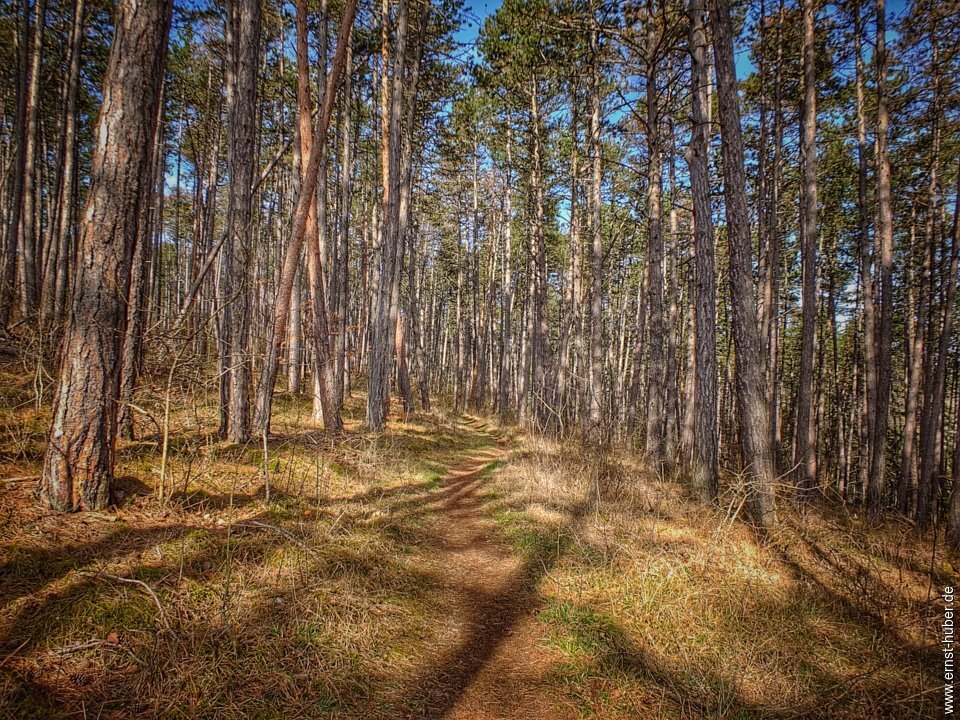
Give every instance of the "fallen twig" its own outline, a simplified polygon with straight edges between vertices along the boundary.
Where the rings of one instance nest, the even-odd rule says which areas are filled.
[[[104,644],[104,641],[99,639],[95,639],[65,647],[59,648],[54,651],[57,655],[63,656],[98,647]]]
[[[10,658],[11,658],[25,646],[30,640],[30,638],[27,638],[16,648],[13,651],[6,655],[2,661],[0,661],[0,668],[2,668]]]
[[[11,478],[7,478],[3,479],[3,482],[10,483],[14,483],[34,481],[38,481],[41,476],[39,475],[31,475],[25,476]]]
[[[96,577],[104,578],[127,584],[131,584],[139,586],[145,590],[150,596],[156,605],[162,625],[165,629],[170,630],[170,628],[162,605],[154,591],[144,582],[140,580],[127,578],[105,573],[90,572],[86,574]]]
[[[342,509],[330,527],[327,532],[327,537],[332,537],[332,535],[339,522],[346,512],[346,509]]]

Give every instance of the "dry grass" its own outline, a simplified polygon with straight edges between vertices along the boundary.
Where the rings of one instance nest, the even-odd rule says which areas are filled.
[[[562,687],[571,708],[583,717],[626,718],[774,717],[873,718],[938,717],[942,700],[937,655],[938,582],[954,581],[949,564],[937,560],[931,592],[931,546],[912,529],[892,521],[876,527],[832,507],[809,506],[803,515],[783,504],[784,527],[760,541],[747,525],[730,517],[740,501],[732,487],[714,509],[688,496],[683,486],[651,477],[638,458],[621,448],[603,457],[546,440],[522,437],[516,441],[511,461],[500,472],[488,505],[519,551],[549,559],[550,570],[540,582],[540,616],[550,643],[566,658],[554,671],[553,682]]]
[[[33,481],[4,482],[0,550],[0,717],[100,717],[229,718],[396,717],[417,702],[417,690],[408,685],[423,670],[413,662],[432,642],[441,601],[428,500],[449,465],[466,452],[492,443],[488,436],[439,412],[409,420],[393,417],[388,432],[375,438],[361,431],[362,396],[348,403],[346,435],[331,439],[311,421],[307,399],[280,396],[265,461],[262,446],[237,447],[214,440],[216,416],[210,399],[176,391],[163,503],[157,498],[163,435],[147,419],[141,424],[144,440],[119,445],[122,504],[110,512],[59,516],[36,506]],[[0,431],[0,477],[31,477],[39,472],[47,409],[29,400],[34,388],[13,368],[8,370]],[[147,387],[137,403],[149,414],[161,418],[164,392]],[[272,491],[269,504],[264,497],[268,470]]]
[[[306,399],[278,396],[270,445],[233,446],[215,441],[215,396],[194,393],[198,380],[186,373],[171,392],[172,423],[163,482],[166,501],[158,500],[165,386],[146,386],[138,399],[141,440],[120,445],[121,502],[111,512],[62,516],[38,509],[31,480],[0,483],[0,717],[391,718],[428,715],[419,685],[435,671],[444,634],[444,588],[432,513],[436,491],[448,467],[492,441],[488,435],[440,412],[408,420],[393,416],[387,433],[375,438],[361,431],[362,396],[348,402],[345,436],[331,439],[312,422]],[[940,691],[935,651],[938,584],[953,580],[952,568],[937,560],[931,577],[930,543],[893,521],[876,528],[832,508],[812,506],[802,516],[784,507],[785,527],[761,542],[734,514],[740,500],[731,487],[717,510],[687,496],[683,486],[649,477],[639,459],[622,450],[600,457],[573,446],[513,434],[511,456],[492,473],[485,506],[531,568],[544,636],[562,661],[549,672],[572,714],[603,718],[936,717]],[[50,389],[21,366],[0,367],[0,478],[29,478],[38,474],[49,410],[36,393]],[[268,475],[272,500],[264,500]]]

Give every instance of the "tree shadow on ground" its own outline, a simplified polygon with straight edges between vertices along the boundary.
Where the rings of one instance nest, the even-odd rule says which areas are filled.
[[[80,713],[187,717],[248,716],[243,703],[259,708],[257,717],[282,717],[293,707],[312,717],[353,707],[392,681],[388,675],[371,673],[364,667],[377,658],[351,655],[339,648],[340,638],[302,639],[304,623],[312,620],[298,611],[306,593],[325,597],[339,587],[342,598],[377,596],[385,606],[428,605],[442,581],[432,573],[414,570],[402,559],[410,540],[427,545],[434,539],[414,529],[421,516],[430,512],[435,480],[389,488],[373,487],[351,496],[323,499],[323,505],[342,506],[339,515],[312,512],[313,522],[321,521],[329,542],[309,543],[321,538],[301,536],[297,526],[279,522],[302,504],[299,498],[273,494],[280,503],[227,527],[213,527],[196,517],[203,511],[254,505],[260,494],[217,495],[201,491],[172,497],[170,519],[146,528],[97,525],[95,539],[58,546],[8,545],[0,572],[0,657],[7,666],[0,681],[0,705],[16,703],[18,712],[42,707],[41,716],[58,717]],[[218,618],[216,597],[231,558],[251,572],[277,562],[277,550],[299,556],[297,578],[291,590],[272,583],[247,588],[230,617]],[[398,507],[383,520],[370,521],[367,505]],[[70,649],[62,663],[49,654],[78,639],[80,650]],[[184,541],[187,552],[160,557],[160,548]],[[35,676],[35,669],[53,666],[65,668],[51,676]],[[168,609],[162,623],[150,592]],[[330,666],[328,673],[303,675],[304,668]],[[103,640],[114,626],[121,637],[117,644]],[[97,609],[98,617],[84,617],[88,607]],[[201,542],[185,542],[199,532]],[[390,635],[388,623],[376,631]],[[186,602],[185,592],[200,600]],[[117,575],[105,580],[104,569]],[[206,687],[194,686],[202,676]]]
[[[443,511],[452,523],[491,513],[496,503],[486,491],[484,468],[498,456],[494,447],[476,454],[476,473],[453,478],[437,489],[435,481],[369,488],[355,494],[319,499],[310,507],[331,506],[331,514],[314,513],[315,535],[297,521],[284,524],[270,507],[230,528],[208,528],[189,522],[205,508],[224,507],[222,496],[204,494],[176,519],[147,528],[110,527],[99,538],[52,550],[24,547],[0,566],[0,662],[0,699],[37,716],[240,718],[447,718],[520,622],[545,602],[537,589],[562,559],[569,557],[595,504],[588,500],[563,502],[564,522],[523,548],[523,561],[496,592],[478,593],[455,644],[438,649],[428,647],[449,592],[473,592],[473,586],[449,587],[449,577],[420,560],[451,544],[427,519]],[[823,663],[811,664],[816,686],[824,689],[820,703],[782,709],[778,698],[758,700],[742,690],[733,667],[709,668],[687,664],[642,641],[622,621],[596,612],[600,625],[582,630],[593,634],[592,677],[624,677],[645,688],[633,717],[656,716],[750,718],[843,717],[845,683]],[[796,558],[786,554],[782,562],[836,610],[832,618],[874,629],[889,643],[901,643],[905,664],[927,653],[883,629],[880,619],[864,617],[860,608],[825,584]],[[58,643],[87,641],[93,627],[107,628],[113,622],[119,628],[120,642],[68,658],[55,675],[33,676],[34,661]],[[230,557],[241,572],[270,566],[277,579],[248,583],[223,611],[222,587],[229,584]],[[113,572],[148,583],[166,610],[167,630],[146,590],[101,577],[70,572],[126,564]],[[89,596],[122,599],[107,609],[115,614],[92,621],[77,616]],[[194,532],[203,536],[182,554],[154,558],[153,547],[187,540]],[[885,678],[865,678],[878,701],[899,696]],[[280,572],[294,561],[297,571],[283,580]],[[789,602],[772,608],[788,620]],[[927,716],[912,705],[900,716]],[[255,505],[258,494],[241,498],[246,506]],[[423,616],[402,623],[412,608]],[[508,717],[511,698],[499,698]],[[300,498],[289,497],[280,504],[296,506]]]
[[[409,718],[444,718],[455,708],[471,683],[480,673],[523,618],[536,610],[542,602],[536,590],[540,582],[563,556],[566,540],[589,512],[592,503],[584,500],[570,508],[569,520],[558,535],[559,541],[533,544],[521,566],[511,575],[500,590],[493,592],[479,591],[476,587],[452,588],[454,592],[468,592],[472,599],[467,616],[462,619],[461,639],[452,647],[442,651],[421,666],[414,676],[406,681],[395,705],[395,712]],[[429,505],[442,510],[452,522],[474,521],[485,512],[486,499],[480,491],[484,484],[484,473],[488,463],[498,458],[495,448],[476,456],[476,469],[465,475],[448,479],[441,490],[431,497]],[[435,538],[438,543],[457,550],[457,545],[444,538]],[[496,537],[497,531],[490,531],[490,537]]]

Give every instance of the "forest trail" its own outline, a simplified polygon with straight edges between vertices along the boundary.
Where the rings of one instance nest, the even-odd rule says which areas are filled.
[[[447,474],[438,504],[435,531],[441,552],[438,569],[444,589],[446,614],[431,668],[423,677],[421,703],[427,717],[454,720],[552,720],[566,717],[558,711],[557,700],[550,691],[548,679],[554,660],[544,645],[544,636],[536,617],[538,603],[533,586],[543,569],[509,549],[495,522],[485,515],[483,492],[488,464],[506,457],[505,442],[496,432],[476,421],[468,420],[472,428],[488,433],[498,445],[471,455]]]

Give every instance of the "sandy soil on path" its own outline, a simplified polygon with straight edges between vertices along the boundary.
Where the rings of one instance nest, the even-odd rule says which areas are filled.
[[[551,720],[565,718],[559,698],[548,687],[547,677],[556,658],[544,645],[544,637],[536,618],[538,600],[533,587],[542,570],[539,561],[529,563],[508,548],[496,523],[484,514],[481,490],[486,480],[483,470],[489,462],[505,457],[505,448],[498,438],[498,446],[475,453],[449,473],[439,494],[435,530],[441,551],[441,582],[448,597],[446,617],[437,619],[444,625],[431,669],[422,676],[420,702],[421,712],[410,716],[460,720]],[[474,429],[490,430],[475,422]]]

